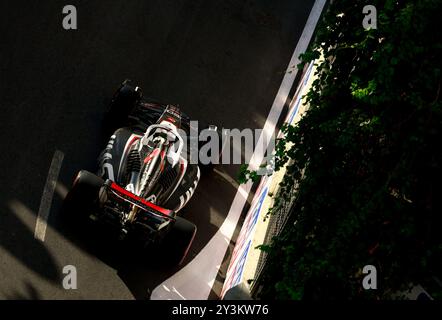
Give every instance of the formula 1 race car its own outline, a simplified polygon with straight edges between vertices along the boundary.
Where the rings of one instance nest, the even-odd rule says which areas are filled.
[[[159,244],[167,246],[168,256],[174,264],[181,264],[189,250],[197,229],[193,223],[179,216],[178,213],[192,197],[200,178],[200,165],[189,163],[190,148],[183,136],[190,133],[190,120],[178,107],[144,99],[139,87],[132,86],[130,81],[126,80],[115,93],[106,117],[107,128],[115,129],[99,158],[99,169],[96,175],[84,170],[78,173],[65,200],[65,205],[76,218],[87,218],[116,231],[120,239],[134,239],[145,246]],[[209,126],[208,130],[217,130],[216,126]]]

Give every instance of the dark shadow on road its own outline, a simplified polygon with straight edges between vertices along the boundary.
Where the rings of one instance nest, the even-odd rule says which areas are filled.
[[[26,214],[24,211],[28,210],[24,205],[14,201],[16,207],[13,209],[5,207],[4,203],[0,203],[0,225],[7,225],[8,229],[0,228],[0,245],[13,256],[27,267],[53,283],[61,281],[60,273],[60,269],[52,255],[41,241],[37,241],[34,237],[33,230],[28,227],[18,216],[23,213]],[[14,272],[13,264],[11,265],[7,272]],[[7,279],[9,275],[2,275],[2,278]]]
[[[25,293],[16,291],[12,293],[4,293],[5,296],[7,300],[39,300],[43,299],[37,288],[30,283],[25,281],[26,291]]]

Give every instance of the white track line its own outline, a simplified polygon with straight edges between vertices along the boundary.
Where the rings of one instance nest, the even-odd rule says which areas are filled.
[[[47,222],[49,215],[53,197],[54,192],[59,174],[63,160],[64,156],[62,152],[57,150],[54,154],[51,164],[42,196],[38,213],[35,229],[34,236],[36,240],[44,241],[47,227]]]
[[[224,222],[216,234],[194,259],[181,270],[166,280],[154,289],[151,295],[151,300],[163,300],[167,299],[178,300],[188,299],[203,300],[208,298],[230,242],[252,186],[252,183],[248,183],[239,187],[227,216]],[[260,137],[249,164],[250,170],[257,170],[261,164],[270,139],[275,131],[276,126],[281,113],[284,107],[298,71],[296,66],[299,62],[299,55],[306,50],[310,41],[326,1],[327,0],[316,0],[313,6],[308,19],[301,36],[290,61],[287,71],[282,82],[264,126],[263,131]]]

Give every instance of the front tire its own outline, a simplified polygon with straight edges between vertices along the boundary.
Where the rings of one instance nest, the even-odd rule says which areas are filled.
[[[140,100],[142,96],[141,91],[139,87],[134,87],[131,80],[125,80],[114,94],[108,110],[106,116],[105,123],[106,121],[106,126],[110,132],[116,129],[125,125],[131,112]]]

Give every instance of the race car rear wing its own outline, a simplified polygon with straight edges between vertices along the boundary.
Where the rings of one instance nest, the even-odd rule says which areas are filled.
[[[106,180],[104,185],[107,189],[110,192],[119,198],[132,204],[138,207],[144,211],[153,215],[168,219],[169,220],[175,220],[175,211],[167,209],[159,206],[138,196],[127,190],[123,188],[111,180]]]

